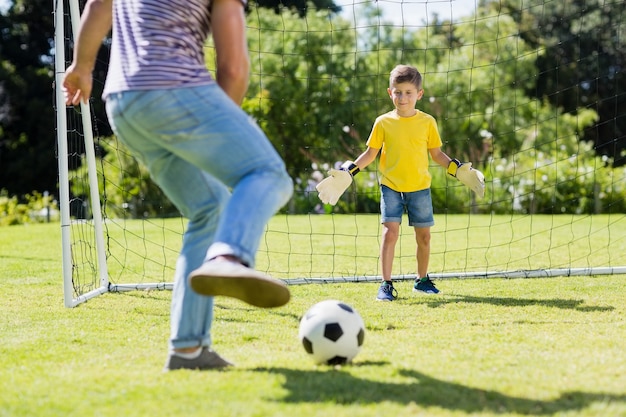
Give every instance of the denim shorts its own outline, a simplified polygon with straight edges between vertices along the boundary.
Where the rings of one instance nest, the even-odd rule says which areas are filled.
[[[420,228],[431,227],[434,225],[433,208],[430,188],[414,192],[400,192],[393,190],[385,185],[381,185],[381,198],[380,202],[381,212],[381,223],[392,222],[402,223],[403,212],[408,211],[409,225]]]

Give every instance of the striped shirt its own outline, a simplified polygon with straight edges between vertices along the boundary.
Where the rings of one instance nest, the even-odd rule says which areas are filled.
[[[113,20],[111,52],[107,77],[103,94],[104,100],[111,93],[132,90],[164,89],[208,84],[214,82],[205,64],[203,47],[210,32],[210,10],[211,0],[113,0]]]

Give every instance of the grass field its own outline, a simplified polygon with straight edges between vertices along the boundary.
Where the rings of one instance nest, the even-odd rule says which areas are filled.
[[[397,282],[400,299],[392,303],[373,302],[377,283],[320,284],[292,286],[292,302],[280,309],[257,310],[235,300],[217,299],[213,332],[215,350],[238,365],[225,372],[162,372],[169,329],[169,291],[148,291],[106,294],[71,309],[63,307],[59,224],[0,227],[0,287],[4,298],[0,306],[0,416],[243,416],[333,416],[626,416],[626,316],[625,275],[540,279],[447,279],[436,282],[443,294],[432,297],[413,295],[410,282]],[[367,326],[364,348],[352,365],[339,368],[315,367],[308,359],[296,338],[300,315],[315,302],[330,298],[341,299],[359,310]]]
[[[551,215],[438,215],[432,231],[430,272],[434,274],[460,272],[540,270],[552,268],[584,268],[626,265],[626,214],[591,216]],[[370,276],[380,275],[378,255],[381,242],[379,215],[286,215],[273,218],[261,243],[257,259],[257,268],[282,279]],[[148,221],[126,221],[112,220],[107,223],[109,258],[109,271],[112,281],[116,283],[167,281],[171,279],[185,223],[178,219],[155,219]],[[414,233],[412,228],[403,223],[397,248],[394,275],[414,274],[416,270]],[[84,224],[75,222],[76,234],[85,239]],[[83,251],[76,249],[75,256]]]

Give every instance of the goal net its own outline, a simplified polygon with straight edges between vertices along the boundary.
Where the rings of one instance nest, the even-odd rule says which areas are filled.
[[[430,277],[437,279],[450,278],[584,276],[626,273],[625,75],[621,67],[626,24],[622,0],[591,2],[583,9],[571,1],[484,2],[423,0],[398,2],[376,1],[334,3],[332,10],[319,10],[311,3],[307,10],[257,8],[251,1],[247,16],[252,81],[243,108],[257,120],[284,159],[295,184],[294,198],[268,223],[255,267],[291,284],[380,281],[379,253],[381,240],[377,163],[355,177],[355,183],[334,207],[321,204],[314,189],[327,170],[361,154],[375,118],[393,108],[387,92],[389,71],[398,63],[414,64],[424,76],[424,95],[417,108],[436,117],[446,154],[471,163],[486,175],[486,197],[478,198],[436,164],[431,165],[435,225],[431,230]],[[104,42],[94,75],[94,93],[90,104],[66,108],[60,87],[70,56],[83,1],[56,1],[56,102],[65,303],[69,308],[105,292],[147,289],[169,289],[186,222],[152,182],[146,172],[110,131],[99,95],[105,79],[109,42]],[[415,234],[405,218],[396,248],[393,279],[415,279]],[[208,69],[214,70],[214,50],[209,42],[205,50]]]

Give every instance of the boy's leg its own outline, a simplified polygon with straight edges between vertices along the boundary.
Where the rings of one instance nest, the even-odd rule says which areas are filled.
[[[417,275],[413,290],[430,294],[435,294],[439,292],[429,278],[428,273],[430,253],[430,229],[434,224],[434,219],[431,194],[430,189],[427,189],[410,193],[406,195],[409,224],[414,227],[417,247],[416,253],[417,269]]]
[[[132,119],[136,130],[143,133],[149,143],[158,150],[155,156],[151,149],[145,150],[143,159],[156,181],[187,218],[194,219],[198,214],[198,207],[193,207],[193,201],[211,198],[211,187],[190,188],[185,176],[164,167],[170,162],[159,154],[160,150],[202,172],[206,177],[233,191],[223,202],[216,219],[215,229],[204,261],[227,257],[242,262],[222,261],[206,262],[191,274],[192,288],[201,294],[209,296],[220,295],[234,297],[253,305],[263,307],[273,307],[285,304],[289,299],[289,291],[284,283],[253,270],[257,249],[267,223],[279,208],[287,202],[293,192],[293,183],[286,171],[284,163],[270,142],[253,120],[216,85],[204,86],[138,93],[129,106],[118,113],[121,119]],[[190,200],[190,193],[202,194]],[[158,174],[174,178],[157,178]]]
[[[382,282],[377,295],[377,300],[384,301],[394,301],[397,297],[397,293],[393,286],[391,278],[395,253],[395,248],[399,235],[399,230],[404,208],[404,203],[402,193],[397,192],[383,185],[381,188],[381,199],[380,203],[381,211],[381,221],[383,226],[382,233],[382,239],[380,251]]]
[[[427,276],[428,272],[430,253],[430,244],[431,236],[430,229],[434,224],[434,219],[431,194],[429,189],[419,191],[410,193],[406,193],[407,208],[409,220],[409,225],[414,227],[417,247],[416,253],[417,269],[417,278],[422,278]]]
[[[400,223],[394,222],[383,223],[382,240],[380,252],[382,276],[384,281],[391,281],[392,270],[395,253],[395,248],[399,235],[399,231]]]
[[[381,247],[380,252],[382,276],[384,281],[391,281],[392,269],[395,252],[395,248],[399,235],[399,230],[401,223],[404,210],[404,198],[403,193],[398,192],[384,185],[381,185],[381,197],[380,201],[381,217],[381,222],[383,226]]]
[[[420,228],[415,226],[415,235],[417,247],[416,253],[417,267],[417,274],[418,278],[427,276],[428,272],[430,253],[430,242],[431,238],[430,227]]]
[[[397,292],[393,286],[393,283],[391,277],[395,252],[395,248],[399,235],[399,231],[400,223],[396,222],[385,222],[383,225],[382,239],[380,253],[382,275],[383,279],[377,293],[376,299],[379,301],[394,301],[397,297]]]
[[[415,234],[417,246],[417,251],[416,255],[417,263],[417,277],[414,284],[413,291],[416,292],[420,292],[428,294],[437,294],[439,291],[430,279],[428,275],[428,271],[430,252],[430,227],[421,228],[415,227]]]

